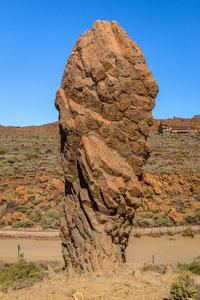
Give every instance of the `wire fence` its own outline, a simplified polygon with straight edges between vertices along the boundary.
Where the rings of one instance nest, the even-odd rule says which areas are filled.
[[[59,231],[45,231],[41,232],[33,231],[20,231],[4,230],[0,230],[0,237],[22,237],[27,238],[31,237],[40,238],[58,238],[59,236]]]
[[[142,227],[136,226],[132,228],[131,235],[136,235],[134,234],[139,233],[143,235],[157,233],[162,233],[160,232],[166,233],[170,231],[176,233],[185,231],[189,226],[190,226],[193,231],[200,231],[200,224],[198,225],[192,225],[184,224],[186,225],[172,226],[148,227]]]

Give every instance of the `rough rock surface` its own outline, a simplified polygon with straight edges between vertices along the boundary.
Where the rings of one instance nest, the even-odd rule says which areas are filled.
[[[119,263],[125,260],[125,254],[135,209],[141,205],[142,188],[139,182],[143,172],[142,166],[149,155],[150,149],[146,140],[149,133],[149,127],[153,123],[151,111],[155,104],[155,98],[158,92],[158,86],[146,64],[144,55],[135,42],[131,41],[126,32],[115,22],[96,21],[90,31],[86,31],[79,37],[66,65],[60,88],[57,93],[55,104],[60,113],[60,129],[62,165],[65,173],[65,216],[61,223],[61,233],[64,259],[67,267],[80,268],[85,271],[104,271],[110,264]]]

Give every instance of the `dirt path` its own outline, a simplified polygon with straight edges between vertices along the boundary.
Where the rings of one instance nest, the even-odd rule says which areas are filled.
[[[24,253],[24,257],[27,261],[48,260],[54,260],[63,261],[61,245],[61,241],[59,240],[54,241],[46,240],[38,240],[18,239],[0,239],[0,261],[11,262],[16,262],[18,259],[18,243],[20,246],[20,253]]]
[[[186,262],[191,262],[195,256],[196,257],[200,255],[200,235],[196,235],[193,239],[188,237],[184,237],[177,235],[172,237],[166,236],[155,238],[145,236],[138,238],[130,237],[129,244],[127,250],[127,261],[131,263],[138,262],[152,263],[152,255],[154,255],[155,263],[161,263],[165,264],[169,263]],[[21,253],[24,253],[24,257],[27,261],[48,260],[56,260],[63,261],[62,255],[61,242],[60,240],[39,240],[17,239],[0,239],[0,261],[14,262],[17,261],[18,249],[18,243],[21,248]]]
[[[158,238],[154,238],[146,236],[142,236],[141,238],[135,238],[131,236],[129,240],[129,244],[127,248],[127,262],[139,262],[152,263],[152,257],[154,254],[155,263],[161,263],[166,264],[171,263],[184,262],[182,263],[191,262],[195,256],[196,257],[200,255],[200,235],[197,235],[193,238],[188,237],[184,237],[180,235],[176,235],[172,237],[165,236]]]
[[[129,300],[162,300],[171,298],[169,297],[171,283],[177,275],[176,273],[164,274],[153,272],[144,272],[142,262],[151,263],[153,253],[155,256],[155,263],[161,263],[165,264],[169,263],[186,262],[191,262],[195,256],[200,255],[200,235],[196,235],[193,239],[176,235],[175,237],[164,236],[159,238],[155,238],[144,236],[140,238],[130,237],[129,245],[127,249],[127,254],[128,264],[124,270],[118,270],[114,273],[108,273],[103,276],[86,276],[73,278],[62,275],[52,275],[40,283],[36,284],[32,287],[23,289],[18,291],[11,291],[7,294],[0,293],[0,299],[5,300],[15,299],[28,300],[32,300],[36,299],[41,300],[45,299],[60,300],[68,299],[70,300],[75,299],[72,295],[72,290],[76,290],[84,293],[85,299],[120,300],[124,299]],[[11,262],[17,261],[17,252],[18,244],[20,244],[21,250],[25,255],[25,259],[34,261],[41,260],[57,260],[62,261],[61,245],[61,241],[16,239],[0,239],[0,260]],[[133,268],[135,272],[133,275]]]

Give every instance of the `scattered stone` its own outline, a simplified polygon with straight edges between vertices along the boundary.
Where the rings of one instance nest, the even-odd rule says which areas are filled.
[[[156,187],[158,186],[154,187],[154,191],[156,195],[158,195],[162,194],[162,190],[158,187]]]
[[[74,300],[84,300],[85,299],[82,293],[83,292],[77,292],[72,295]]]
[[[40,182],[43,183],[48,182],[48,176],[44,175],[40,177]]]
[[[182,223],[183,219],[183,215],[175,210],[173,207],[169,213],[168,212],[167,219],[171,220],[175,223]]]
[[[167,265],[164,270],[163,273],[164,274],[168,274],[172,273],[172,269],[170,265]]]
[[[15,200],[20,203],[26,203],[28,200],[28,191],[26,187],[24,186],[18,186],[16,189],[16,196]]]

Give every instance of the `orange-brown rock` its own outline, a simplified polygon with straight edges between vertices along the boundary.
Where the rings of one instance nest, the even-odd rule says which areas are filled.
[[[16,189],[16,195],[15,200],[18,202],[22,203],[26,203],[28,200],[28,191],[26,187],[24,186],[18,186]]]
[[[162,190],[158,187],[156,187],[158,186],[154,187],[154,191],[156,195],[158,195],[162,194]]]
[[[9,200],[5,197],[0,197],[0,206],[7,202]]]
[[[27,218],[25,214],[17,211],[13,213],[8,213],[7,215],[2,217],[3,220],[4,218],[6,225],[11,225],[18,221],[22,220],[23,221],[27,221]]]
[[[167,216],[167,219],[171,220],[175,223],[179,223],[183,222],[183,215],[175,210],[173,207]]]
[[[119,263],[125,260],[125,250],[127,246],[135,209],[141,205],[142,188],[139,181],[143,172],[142,166],[149,156],[150,149],[146,140],[149,133],[149,128],[152,124],[152,110],[155,104],[155,100],[158,90],[158,86],[146,64],[144,55],[135,42],[131,41],[126,32],[115,22],[96,21],[90,31],[84,32],[78,40],[70,56],[64,71],[61,86],[56,95],[56,107],[60,113],[60,135],[62,164],[65,175],[65,216],[61,223],[61,233],[64,259],[68,268],[79,267],[85,271],[93,271],[104,270],[108,263]]]
[[[48,176],[44,175],[39,178],[41,179],[39,179],[41,183],[49,182],[48,181]]]

